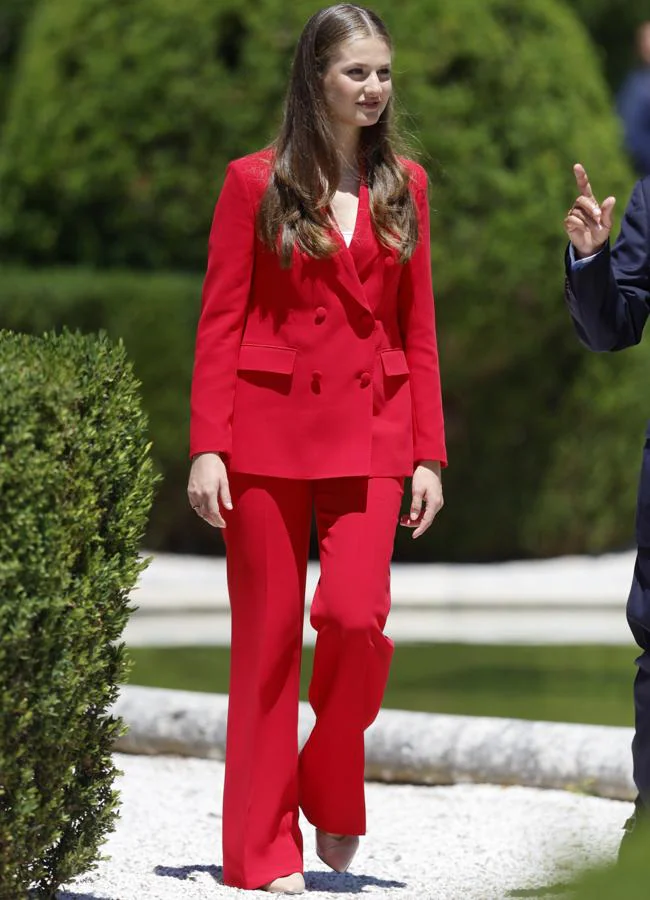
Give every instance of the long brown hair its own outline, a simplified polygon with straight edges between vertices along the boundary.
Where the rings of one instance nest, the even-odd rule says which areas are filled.
[[[280,131],[272,146],[274,152],[271,176],[259,210],[257,226],[260,239],[279,256],[283,268],[290,267],[294,246],[314,257],[328,257],[339,248],[328,233],[329,224],[326,211],[333,198],[340,179],[340,162],[325,99],[323,79],[342,43],[361,37],[379,37],[392,53],[392,40],[382,20],[372,10],[350,4],[338,4],[320,10],[310,18],[303,30],[295,52]],[[407,261],[415,250],[418,238],[417,214],[409,187],[409,172],[398,159],[393,129],[393,101],[392,96],[376,124],[360,128],[359,161],[368,185],[371,220],[377,237],[382,244],[397,251],[401,262]]]

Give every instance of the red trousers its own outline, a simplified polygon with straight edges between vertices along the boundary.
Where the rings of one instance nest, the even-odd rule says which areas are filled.
[[[365,833],[364,762],[364,732],[380,710],[394,646],[383,632],[390,605],[389,567],[403,489],[403,477],[353,477],[316,480],[297,480],[231,473],[230,485],[234,509],[224,513],[228,584],[232,616],[231,666],[223,811],[223,876],[225,885],[253,889],[279,876],[303,871],[299,807],[310,823],[328,832],[351,835]],[[298,704],[305,588],[312,510],[316,515],[321,572],[310,613],[317,636],[309,698],[317,720],[303,751],[298,752]]]

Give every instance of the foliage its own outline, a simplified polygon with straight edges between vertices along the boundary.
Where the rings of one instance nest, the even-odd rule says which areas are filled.
[[[620,860],[615,864],[592,867],[582,873],[569,885],[563,885],[562,895],[571,900],[610,900],[614,897],[618,900],[645,900],[647,893],[647,849],[650,838],[650,826],[646,821],[636,828],[622,851]]]
[[[13,75],[20,49],[24,32],[36,4],[36,0],[4,0],[0,6],[0,132],[4,121],[5,110],[13,81]]]
[[[545,501],[542,493],[558,491],[557,470],[550,472],[555,445],[574,424],[570,414],[561,414],[566,393],[589,375],[590,358],[576,340],[562,298],[564,237],[561,224],[565,209],[576,193],[571,164],[580,159],[593,175],[598,191],[605,177],[607,190],[624,198],[632,182],[621,156],[619,131],[591,44],[568,10],[543,0],[517,5],[499,0],[482,3],[464,0],[452,6],[441,1],[433,5],[427,26],[418,25],[416,7],[403,8],[394,23],[404,100],[432,171],[432,254],[451,465],[445,476],[446,505],[429,541],[429,553],[440,558],[483,559],[565,552],[568,546],[585,545],[592,523],[575,518],[558,526],[547,503],[545,520],[531,525]],[[570,492],[577,497],[591,484],[593,460],[581,450]],[[621,484],[621,472],[609,470],[600,489],[609,496]],[[414,557],[406,535],[400,532],[398,551]],[[591,437],[596,423],[587,410],[584,434]],[[635,383],[624,383],[622,390],[636,391]],[[616,511],[627,508],[621,496]],[[628,533],[621,524],[617,537]]]
[[[0,167],[0,189],[4,198],[0,224],[6,254],[33,262],[77,262],[112,266],[200,268],[212,209],[226,160],[270,138],[295,27],[292,8],[278,6],[274,20],[267,21],[268,10],[230,0],[186,0],[144,0],[136,5],[105,0],[52,0],[40,6],[30,29],[4,137]]]
[[[626,0],[625,4],[612,0],[568,0],[569,4],[584,22],[598,49],[604,71],[611,88],[615,92],[619,89],[626,75],[635,64],[635,31],[642,22],[650,20],[650,11],[646,0]]]
[[[0,327],[35,333],[70,326],[92,334],[102,327],[112,339],[123,341],[142,387],[142,401],[149,420],[154,466],[164,477],[157,491],[146,537],[147,547],[185,551],[204,542],[205,550],[214,542],[214,533],[202,524],[188,506],[184,487],[188,465],[189,397],[194,337],[198,313],[201,279],[197,276],[167,273],[149,274],[116,271],[99,273],[80,269],[26,272],[7,269],[0,271]]]
[[[128,594],[144,564],[138,561],[138,547],[151,500],[152,478],[144,420],[134,379],[123,346],[68,333],[37,338],[0,331],[0,544],[0,847],[0,897],[23,898],[31,886],[37,897],[53,898],[57,887],[93,866],[100,845],[113,827],[118,796],[112,785],[116,771],[111,760],[112,742],[122,731],[123,722],[107,714],[127,670],[121,634],[130,613]]]

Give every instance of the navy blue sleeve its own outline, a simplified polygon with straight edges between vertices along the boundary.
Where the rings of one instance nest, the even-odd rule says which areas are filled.
[[[612,250],[608,245],[587,264],[578,268],[571,268],[568,250],[565,256],[565,297],[580,341],[593,351],[606,351],[619,350],[639,343],[650,308],[650,239],[646,191],[650,186],[650,178],[636,184],[624,214],[620,232]]]

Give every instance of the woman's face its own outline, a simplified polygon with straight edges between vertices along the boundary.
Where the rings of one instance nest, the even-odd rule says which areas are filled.
[[[391,70],[391,52],[382,38],[365,37],[349,41],[341,45],[336,56],[326,72],[323,81],[324,94],[331,117],[336,124],[361,127],[375,124],[385,109],[392,93]]]

